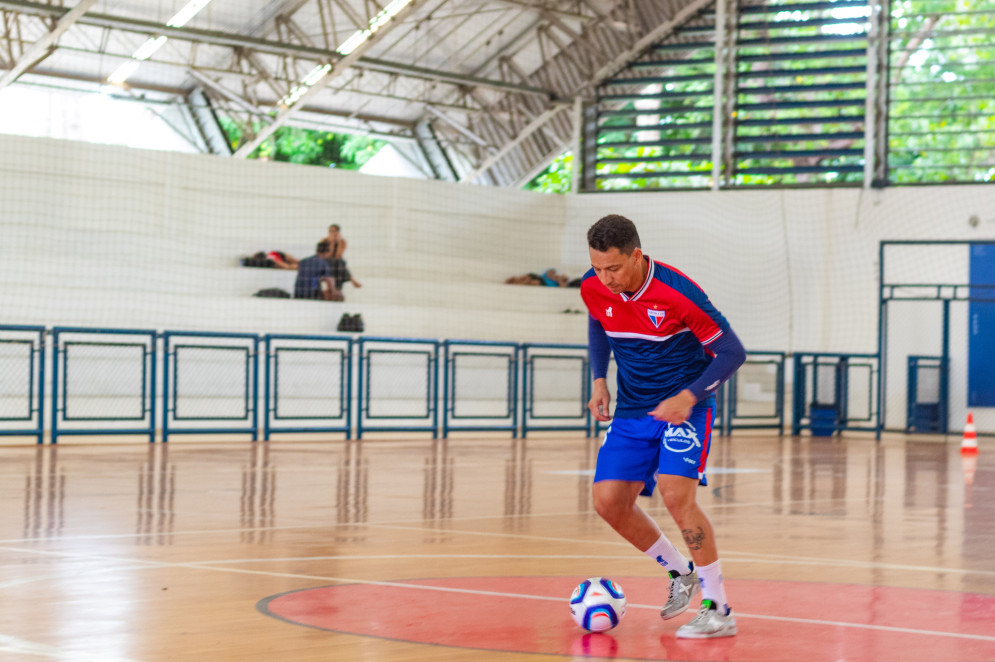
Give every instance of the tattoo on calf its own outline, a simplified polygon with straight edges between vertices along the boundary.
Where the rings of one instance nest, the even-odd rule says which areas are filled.
[[[682,534],[685,541],[689,548],[696,551],[701,549],[705,537],[705,533],[701,527],[698,527],[696,531],[689,529],[682,530]]]

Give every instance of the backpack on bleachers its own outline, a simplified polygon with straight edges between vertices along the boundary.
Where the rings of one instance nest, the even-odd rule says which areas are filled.
[[[288,292],[280,288],[266,288],[260,290],[252,296],[263,298],[291,298],[291,294]]]

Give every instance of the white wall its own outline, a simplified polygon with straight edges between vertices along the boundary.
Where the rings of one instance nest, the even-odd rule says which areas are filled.
[[[370,333],[405,336],[507,339],[583,340],[583,326],[559,311],[580,306],[577,292],[503,286],[506,276],[555,266],[563,233],[565,201],[559,197],[394,178],[371,177],[344,171],[174,153],[152,152],[44,139],[0,137],[0,229],[0,299],[4,320],[18,323],[287,332],[331,332],[343,311],[364,313]],[[346,304],[254,299],[249,295],[267,286],[293,290],[294,273],[237,267],[239,257],[262,250],[284,250],[298,257],[308,257],[331,223],[339,223],[349,241],[347,260],[363,290],[348,289]]]
[[[751,350],[873,353],[877,352],[879,242],[883,240],[995,240],[995,190],[992,186],[896,187],[883,190],[830,189],[612,194],[568,198],[564,261],[567,265],[586,261],[585,231],[601,215],[620,212],[638,224],[644,249],[653,257],[678,267],[702,286]],[[940,354],[941,346],[940,304],[932,303],[895,305],[890,316],[887,425],[902,428],[905,420],[905,358],[909,353]],[[894,251],[886,260],[890,282],[968,282],[968,250],[962,247]],[[966,415],[965,403],[967,347],[966,304],[953,305],[951,324],[951,428],[960,429]],[[995,411],[975,411],[980,430],[995,430]],[[981,220],[975,226],[968,221],[973,215]]]
[[[329,333],[343,311],[363,313],[369,333],[394,336],[585,342],[584,316],[560,312],[582,308],[577,291],[501,285],[505,276],[557,267],[576,277],[588,268],[585,232],[605,213],[622,213],[638,223],[646,252],[683,270],[702,285],[751,350],[876,352],[878,249],[881,239],[995,239],[995,188],[988,186],[910,187],[873,191],[834,189],[643,193],[554,196],[466,185],[368,176],[335,170],[0,135],[0,307],[3,323]],[[254,299],[248,295],[266,286],[292,289],[293,273],[237,267],[238,256],[273,248],[306,257],[332,222],[341,224],[350,244],[347,260],[363,289],[347,289],[345,304]],[[896,347],[939,349],[938,326],[913,313],[892,341]],[[915,257],[906,265],[911,273],[966,274],[966,253],[961,264],[945,255]],[[956,369],[966,358],[965,305],[955,312],[952,349]],[[888,410],[901,413],[905,391],[895,390]],[[981,412],[981,429],[995,427]],[[904,389],[904,360],[897,369]]]

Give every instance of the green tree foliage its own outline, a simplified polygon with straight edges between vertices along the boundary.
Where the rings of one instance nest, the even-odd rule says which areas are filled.
[[[863,181],[868,23],[870,8],[849,1],[830,3],[769,0],[740,16],[737,53],[731,184],[736,186],[858,184]],[[889,71],[887,108],[890,183],[995,181],[995,13],[989,0],[980,5],[966,0],[894,0],[890,5]],[[679,33],[598,89],[597,189],[700,188],[711,186],[712,83],[714,50],[701,33],[710,31],[710,25],[691,22],[686,40]]]
[[[889,156],[890,180],[896,183],[971,181],[993,181],[995,174],[995,20],[990,3],[970,3],[965,0],[899,0],[891,5],[892,50],[891,95],[889,101]]]
[[[249,158],[354,170],[358,169],[378,152],[385,145],[385,141],[354,134],[337,134],[287,126],[279,128],[251,154]],[[237,149],[243,138],[243,129],[238,123],[228,118],[220,117],[220,121],[233,148]],[[262,128],[256,125],[255,130]]]
[[[573,161],[573,152],[566,152],[555,159],[548,167],[525,186],[525,190],[530,190],[545,193],[563,194],[572,191]]]

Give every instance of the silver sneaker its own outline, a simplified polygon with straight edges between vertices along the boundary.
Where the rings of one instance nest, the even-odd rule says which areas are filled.
[[[736,623],[731,611],[725,615],[721,614],[715,603],[707,599],[702,601],[698,614],[689,622],[678,629],[676,634],[677,638],[699,639],[724,637],[736,635],[738,631]]]
[[[700,589],[697,573],[693,570],[686,575],[678,575],[675,571],[671,571],[671,575],[668,599],[660,613],[662,619],[667,620],[675,617],[685,612],[688,608],[692,597],[698,593]]]

